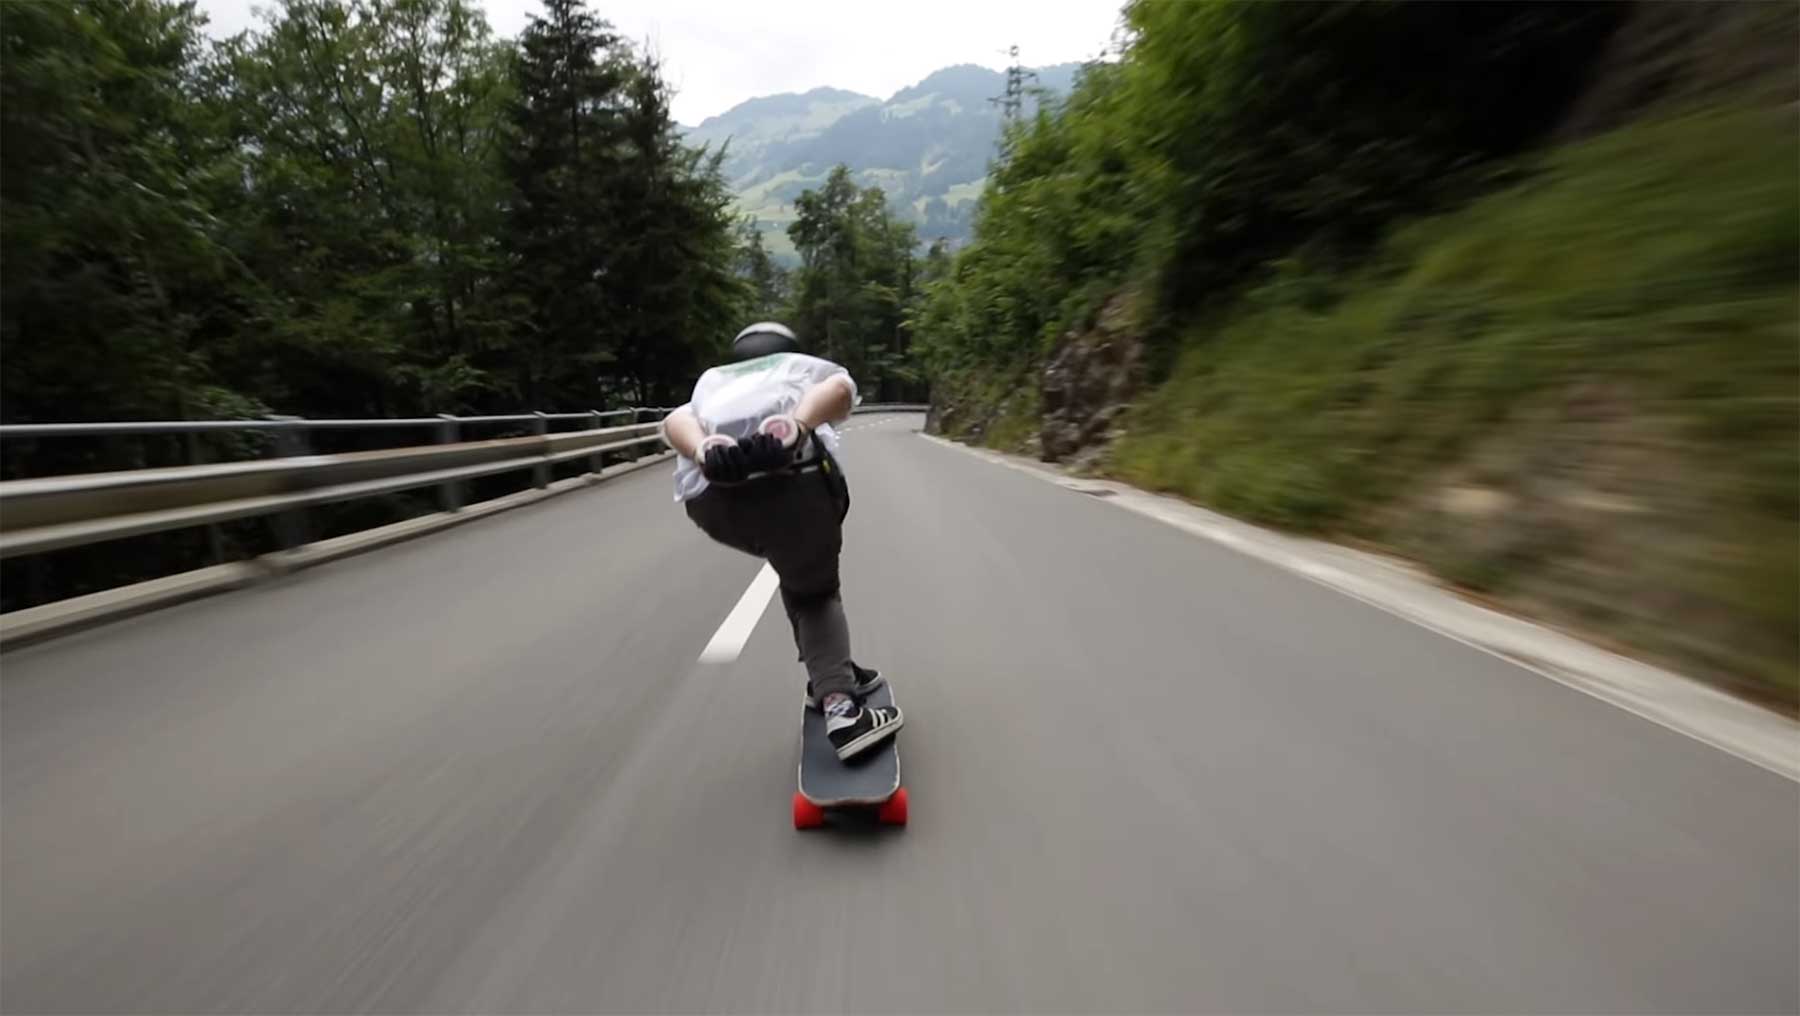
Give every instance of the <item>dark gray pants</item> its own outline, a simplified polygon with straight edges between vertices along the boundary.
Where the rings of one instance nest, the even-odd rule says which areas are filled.
[[[713,486],[685,504],[688,516],[713,540],[768,561],[779,577],[781,595],[800,658],[806,668],[816,696],[853,690],[849,631],[840,596],[839,557],[842,544],[842,520],[848,508],[848,490],[830,460],[824,470],[764,477],[731,487]]]

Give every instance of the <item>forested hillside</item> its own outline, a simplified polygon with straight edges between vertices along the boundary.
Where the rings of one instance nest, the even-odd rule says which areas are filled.
[[[758,224],[777,259],[792,264],[799,256],[785,236],[799,194],[822,186],[834,165],[844,164],[860,186],[880,186],[903,220],[911,223],[925,242],[943,239],[955,246],[968,240],[975,206],[1001,133],[1002,115],[994,101],[1005,92],[1003,73],[971,64],[937,70],[885,100],[829,88],[749,100],[685,132],[688,141],[725,147],[724,174],[741,212]],[[1031,69],[1023,107],[1034,113],[1041,98],[1066,97],[1081,66],[1070,63]]]
[[[256,415],[271,412],[347,417],[529,409],[560,411],[675,402],[749,315],[786,313],[785,290],[757,284],[760,253],[732,210],[718,152],[685,145],[668,113],[668,88],[655,62],[577,0],[550,0],[518,40],[496,38],[470,0],[283,0],[256,31],[210,44],[191,4],[152,0],[4,5],[3,292],[0,296],[0,411],[9,422]],[[867,364],[863,344],[892,349],[897,318],[879,335],[835,328],[832,340],[847,358]]]
[[[853,370],[871,396],[922,399],[904,325],[915,298],[915,233],[889,212],[884,194],[830,175],[794,222],[802,264],[790,271],[771,261],[761,233],[734,213],[718,150],[688,145],[668,114],[669,89],[654,58],[626,41],[581,0],[549,0],[517,40],[495,37],[475,0],[278,0],[255,30],[213,43],[191,1],[97,0],[89,3],[0,3],[0,419],[7,423],[242,418],[276,414],[339,418],[582,411],[677,403],[748,320],[784,316]],[[179,532],[5,564],[7,609],[205,562],[203,533]],[[210,434],[190,442],[168,438],[8,440],[0,458],[4,479],[251,457],[272,451],[256,437]],[[430,492],[354,502],[316,513],[321,536],[431,510]],[[265,525],[225,526],[227,556],[267,549]],[[321,435],[322,450],[350,450],[358,440],[417,441],[417,431]],[[509,476],[480,482],[487,497],[525,481]]]
[[[945,433],[1128,479],[1268,523],[1388,549],[1417,559],[1464,589],[1793,709],[1800,672],[1800,345],[1796,37],[1796,7],[1784,4],[1173,4],[1139,0],[1126,6],[1128,46],[1120,62],[1091,68],[1068,101],[1022,125],[980,199],[973,242],[932,286],[914,326],[934,378],[935,425]]]

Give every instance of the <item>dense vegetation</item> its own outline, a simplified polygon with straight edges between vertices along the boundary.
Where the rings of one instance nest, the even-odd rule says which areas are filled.
[[[372,416],[531,409],[561,411],[674,402],[748,316],[786,312],[737,221],[718,168],[722,153],[683,146],[668,112],[669,94],[654,59],[625,42],[578,0],[550,0],[517,41],[494,38],[472,0],[282,0],[258,30],[209,46],[190,2],[104,0],[87,4],[7,4],[4,11],[3,283],[0,305],[0,400],[6,421],[310,414]],[[898,321],[889,307],[870,360],[860,319],[820,318],[839,353],[879,370]],[[910,252],[910,238],[895,234],[865,283],[894,287],[893,252]],[[859,221],[884,221],[878,192]],[[820,302],[801,287],[803,318]]]
[[[804,192],[796,202],[796,216],[787,233],[802,259],[793,281],[792,322],[823,356],[845,364],[855,376],[874,380],[863,385],[867,394],[892,401],[921,394],[907,345],[906,313],[914,303],[914,249],[916,242],[913,227],[894,216],[880,187],[859,188],[851,182],[848,168],[841,164],[833,169],[821,190]]]
[[[735,318],[739,298],[727,277],[731,231],[722,188],[708,164],[677,146],[656,68],[571,0],[554,1],[516,47],[495,40],[467,0],[292,0],[277,7],[262,30],[205,48],[190,5],[156,2],[9,5],[5,15],[5,292],[0,317],[8,421],[292,412],[360,417],[515,407],[571,409],[666,397]],[[652,300],[610,278],[648,264],[664,289]]]
[[[1132,392],[1081,459],[1094,468],[1267,522],[1402,551],[1460,585],[1792,708],[1800,662],[1800,434],[1800,351],[1794,342],[1800,253],[1792,6],[1139,3],[1126,7],[1124,58],[1090,70],[1067,103],[1019,128],[981,200],[974,240],[929,290],[914,327],[932,373],[939,426],[955,436],[1062,457],[1064,419],[1116,408],[1069,404],[1070,372],[1108,363],[1120,376],[1089,388]]]
[[[868,393],[921,398],[901,327],[911,293],[913,235],[887,212],[883,195],[834,176],[798,221],[807,263],[790,274],[772,262],[757,231],[735,218],[719,166],[726,152],[683,144],[655,58],[627,43],[579,0],[548,0],[517,41],[493,36],[475,0],[277,0],[257,30],[210,43],[191,1],[0,4],[0,416],[6,423],[251,417],[275,413],[334,418],[575,411],[676,403],[749,319],[793,316],[802,332],[853,367]],[[5,565],[7,608],[192,565],[207,559],[202,533],[175,533]],[[254,438],[210,435],[191,442],[165,438],[8,440],[0,468],[6,478],[255,456],[269,449]],[[331,508],[314,519],[320,536],[431,509],[429,496],[401,496]],[[321,452],[420,439],[418,432],[320,434]],[[266,527],[254,522],[225,527],[227,556],[267,549]],[[481,482],[483,497],[525,481],[511,475]]]
[[[1550,126],[1572,96],[1579,58],[1595,48],[1615,16],[1613,5],[1143,3],[1126,7],[1127,50],[1120,62],[1092,66],[1062,109],[1045,111],[1015,132],[983,198],[974,244],[958,259],[954,285],[943,286],[924,314],[939,374],[954,375],[960,367],[1033,362],[1128,277],[1154,286],[1154,317],[1168,321],[1227,301],[1240,283],[1270,260],[1306,248],[1319,258],[1355,253],[1392,219],[1451,199],[1475,183],[1467,167],[1514,151]],[[1172,344],[1174,330],[1154,329],[1158,342]]]

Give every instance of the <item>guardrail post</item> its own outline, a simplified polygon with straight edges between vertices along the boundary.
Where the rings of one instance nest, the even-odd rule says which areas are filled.
[[[604,453],[598,452],[589,457],[590,472],[597,475],[604,471]],[[592,429],[597,430],[603,429],[603,416],[598,410],[592,410],[591,415]]]
[[[294,457],[309,454],[308,434],[302,426],[303,417],[270,414],[267,419],[285,424],[274,431],[274,450],[276,458]],[[308,542],[307,521],[303,510],[292,510],[274,514],[272,518],[272,526],[279,547],[284,550],[291,550]]]
[[[547,488],[550,482],[551,470],[549,463],[545,462],[533,467],[534,485],[540,489]],[[535,418],[532,423],[532,431],[535,435],[542,436],[548,433],[548,415],[540,411],[533,414]]]
[[[459,481],[446,481],[438,486],[438,496],[441,510],[447,512],[458,512],[463,505],[462,486]],[[454,444],[460,439],[460,421],[452,414],[438,414],[439,422],[435,428],[437,444]]]
[[[205,527],[207,537],[210,562],[214,564],[224,563],[225,559],[221,530],[215,523]],[[185,433],[185,447],[189,466],[203,464],[197,433],[191,430]]]

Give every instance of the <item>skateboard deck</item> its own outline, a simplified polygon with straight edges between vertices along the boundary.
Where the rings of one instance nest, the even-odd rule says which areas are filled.
[[[840,761],[826,734],[824,714],[804,707],[798,771],[799,788],[793,799],[795,828],[806,828],[822,825],[827,812],[855,810],[873,811],[878,820],[887,824],[905,825],[907,796],[900,782],[898,735],[847,763]],[[892,688],[886,682],[867,696],[868,706],[893,706]]]

